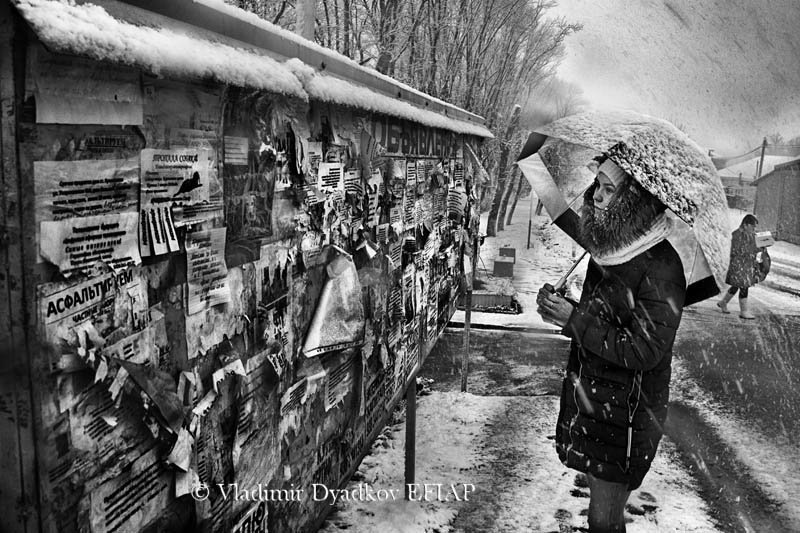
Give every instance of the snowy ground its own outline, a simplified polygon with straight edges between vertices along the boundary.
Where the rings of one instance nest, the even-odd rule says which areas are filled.
[[[453,483],[461,491],[462,484],[473,484],[476,489],[467,501],[438,501],[432,490],[430,502],[409,502],[400,498],[383,502],[346,502],[321,531],[421,533],[439,531],[535,531],[548,532],[573,531],[571,524],[586,527],[585,510],[588,504],[588,491],[574,472],[563,467],[556,456],[550,436],[555,426],[558,399],[553,396],[529,397],[493,397],[454,392],[435,392],[419,399],[417,417],[417,483],[443,484],[442,496],[447,496]],[[632,496],[628,510],[630,532],[716,532],[688,472],[677,464],[672,446],[665,441],[643,486]],[[372,454],[365,459],[349,488],[358,488],[359,483],[368,483],[374,488],[403,490],[404,424],[392,428],[375,446]],[[466,529],[452,528],[451,524],[459,513],[468,515]]]
[[[734,452],[737,460],[747,468],[748,472],[771,499],[780,504],[781,512],[787,523],[800,524],[800,502],[797,497],[800,492],[800,480],[797,476],[797,467],[800,463],[800,451],[794,438],[788,434],[776,439],[768,438],[757,428],[736,416],[728,407],[717,402],[712,398],[693,380],[688,376],[680,361],[676,360],[673,364],[673,376],[671,390],[673,397],[680,398],[682,402],[698,410],[702,418],[715,429],[721,438]],[[704,468],[700,463],[697,467]]]
[[[374,489],[396,489],[397,498],[386,501],[353,501],[341,503],[321,531],[328,533],[345,530],[352,532],[538,531],[545,532],[586,531],[587,490],[580,476],[562,466],[554,452],[552,437],[558,407],[553,385],[536,388],[535,384],[518,393],[511,387],[497,394],[527,394],[519,395],[489,396],[438,390],[419,399],[417,417],[417,483],[441,484],[441,497],[451,501],[440,501],[433,484],[429,486],[428,501],[405,501],[403,497],[404,424],[388,428],[364,462],[349,487],[355,489],[368,484]],[[791,465],[800,465],[800,450],[788,437],[769,439],[708,396],[677,360],[674,366],[673,397],[699,412],[769,497],[777,503],[787,523],[800,523],[800,505],[792,495],[800,494],[800,483]],[[538,336],[554,327],[541,321],[535,311],[535,293],[543,283],[556,281],[582,251],[544,217],[532,217],[532,248],[526,249],[528,226],[527,200],[514,222],[496,238],[488,238],[481,250],[481,276],[491,271],[498,247],[510,245],[517,249],[514,284],[525,312],[519,315],[472,313],[472,324],[533,329]],[[652,469],[640,490],[633,494],[627,510],[628,532],[719,532],[684,458],[680,458],[673,443],[665,437]],[[800,265],[800,247],[778,242],[772,255],[786,263]],[[771,306],[800,315],[798,296],[786,293],[785,301],[770,301]],[[470,391],[492,394],[482,381],[486,368],[470,374]],[[451,490],[453,484],[463,499],[464,483],[476,486],[468,501],[456,501]],[[696,314],[716,312],[713,300],[697,305]],[[528,374],[510,377],[526,385],[542,376]],[[742,212],[731,212],[732,228],[739,224]],[[688,466],[693,470],[706,468],[700,458]],[[579,267],[572,283],[578,287],[583,275]],[[796,278],[785,281],[800,291]],[[746,531],[756,531],[739,517]],[[462,311],[453,320],[463,321]],[[557,373],[556,366],[544,372]]]

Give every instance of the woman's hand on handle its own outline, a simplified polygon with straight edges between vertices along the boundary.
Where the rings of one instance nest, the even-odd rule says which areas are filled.
[[[538,311],[544,321],[561,327],[565,326],[574,309],[574,305],[559,293],[555,292],[553,286],[549,284],[545,284],[540,290],[537,296]]]

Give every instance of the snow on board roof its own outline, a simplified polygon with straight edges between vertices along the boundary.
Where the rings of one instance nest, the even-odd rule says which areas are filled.
[[[213,79],[222,83],[265,90],[306,100],[310,98],[403,118],[424,125],[491,139],[492,133],[482,125],[449,117],[421,108],[335,76],[323,74],[296,58],[285,61],[273,51],[113,0],[96,0],[92,3],[78,3],[73,0],[11,0],[44,44],[55,51],[138,67],[155,75],[182,78]],[[239,9],[211,0],[203,0],[202,4],[219,11],[220,16],[236,16],[252,24],[257,18],[260,31],[276,33],[279,38],[289,40],[298,48],[319,49],[333,61],[355,63],[335,52],[316,45]],[[372,76],[419,95],[448,109],[456,110],[465,115],[480,118],[456,107],[418,92],[388,77],[358,66]]]
[[[215,43],[164,27],[160,28],[140,26],[116,19],[98,5],[48,0],[20,0],[14,4],[41,40],[53,50],[141,68],[155,75],[205,79],[210,78],[229,84],[258,88],[307,100],[307,95],[299,81],[284,65],[270,57],[219,42]]]
[[[223,0],[191,0],[196,4],[201,4],[235,19],[241,20],[268,32],[273,33],[300,48],[307,48],[319,54],[328,60],[328,64],[339,63],[373,78],[379,79],[396,88],[419,97],[430,103],[435,103],[447,109],[457,111],[471,116],[482,121],[483,119],[456,106],[422,92],[391,77],[369,68],[365,67],[352,59],[331,49],[322,46],[267,21],[250,12],[244,10],[227,3]]]
[[[483,126],[446,117],[437,113],[421,109],[407,102],[395,99],[370,89],[330,75],[321,74],[298,59],[294,58],[284,63],[302,82],[304,87],[312,99],[358,108],[377,113],[385,113],[428,126],[481,137],[491,137],[492,133]]]

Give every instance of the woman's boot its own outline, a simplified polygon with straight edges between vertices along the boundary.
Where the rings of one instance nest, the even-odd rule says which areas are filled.
[[[740,308],[740,318],[747,319],[753,319],[757,318],[749,311],[749,304],[747,298],[739,298]]]
[[[730,301],[733,295],[729,292],[726,292],[721,300],[717,302],[717,306],[721,309],[722,313],[727,314],[731,312],[727,309],[727,305]]]

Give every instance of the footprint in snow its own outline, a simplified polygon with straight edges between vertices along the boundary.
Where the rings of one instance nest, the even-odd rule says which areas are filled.
[[[583,473],[579,473],[575,475],[574,484],[576,488],[571,490],[570,493],[573,497],[580,498],[589,498],[590,494],[588,488],[588,483],[586,475]]]
[[[570,511],[562,509],[558,509],[554,515],[559,527],[559,533],[571,533],[573,530],[571,523],[572,521],[572,514]]]
[[[626,506],[626,510],[629,514],[639,516],[655,515],[655,514],[658,509],[658,505],[651,503],[645,503],[654,501],[654,499],[648,499],[639,497],[640,501],[636,503],[628,503]]]

